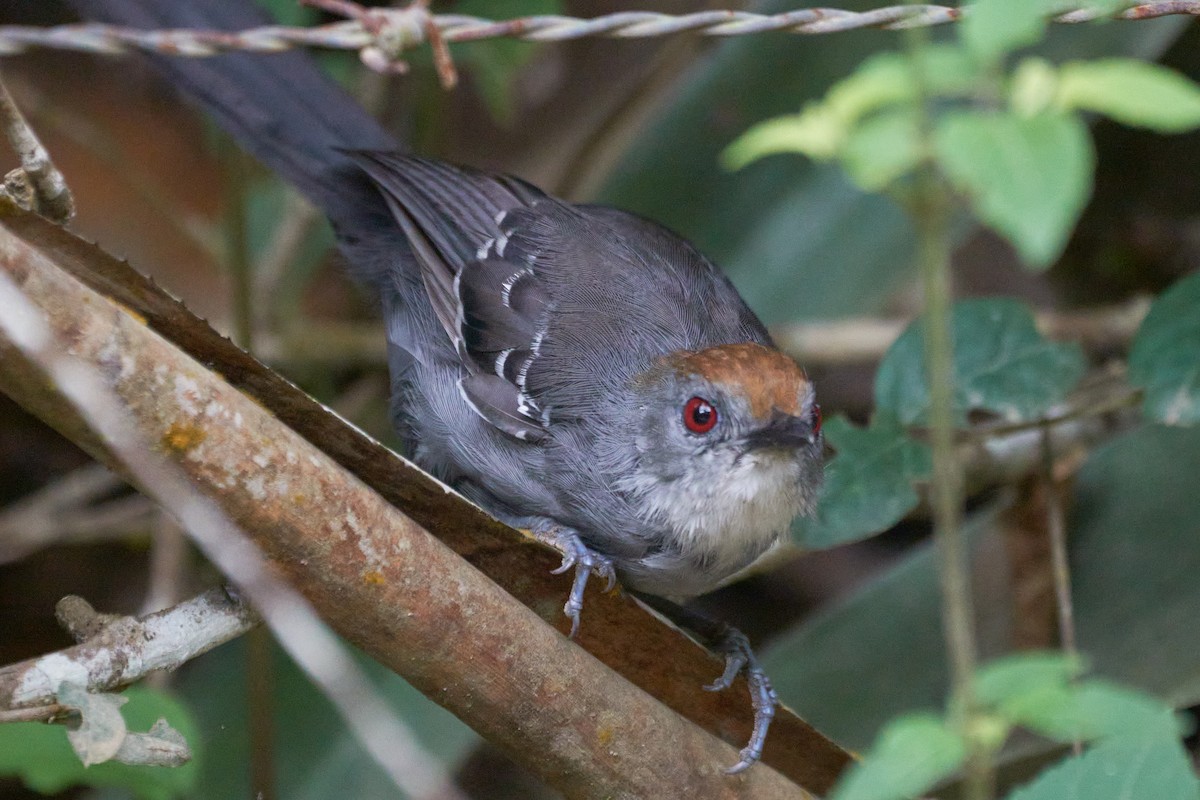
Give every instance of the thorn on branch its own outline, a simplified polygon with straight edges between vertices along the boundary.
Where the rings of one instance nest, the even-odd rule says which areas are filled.
[[[401,57],[404,51],[425,41],[429,42],[440,83],[448,91],[457,85],[458,77],[447,43],[428,8],[430,0],[413,0],[408,6],[398,9],[384,9],[368,8],[350,0],[301,0],[302,4],[323,10],[356,21],[371,38],[373,42],[360,50],[360,59],[367,68],[385,74],[406,74],[410,65]]]

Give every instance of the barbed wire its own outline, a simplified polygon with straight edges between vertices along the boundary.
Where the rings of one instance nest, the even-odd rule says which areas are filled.
[[[554,15],[524,17],[501,21],[456,14],[432,15],[420,4],[398,9],[363,8],[352,3],[338,2],[354,19],[311,27],[265,26],[235,32],[191,29],[149,30],[102,24],[80,24],[52,27],[0,26],[0,55],[12,55],[38,47],[121,55],[136,50],[191,57],[209,56],[229,51],[272,53],[300,47],[365,51],[374,50],[397,62],[402,50],[425,41],[430,30],[449,43],[505,37],[544,42],[572,40],[586,37],[645,38],[688,32],[708,36],[733,36],[772,32],[799,34],[823,34],[865,28],[895,29],[946,24],[963,17],[964,9],[932,4],[893,6],[862,12],[825,8],[812,8],[771,15],[722,10],[675,15],[652,12],[621,12],[588,19]],[[1154,0],[1133,5],[1115,13],[1106,13],[1095,7],[1083,6],[1054,15],[1053,20],[1060,23],[1083,23],[1106,17],[1131,21],[1174,15],[1200,16],[1200,0]]]

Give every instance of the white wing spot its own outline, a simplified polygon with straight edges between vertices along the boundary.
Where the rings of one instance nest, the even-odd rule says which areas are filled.
[[[512,289],[515,285],[523,276],[532,274],[531,269],[522,269],[511,275],[502,283],[502,301],[504,306],[511,308],[510,300]]]
[[[495,243],[495,239],[489,238],[477,249],[475,254],[477,259],[483,259],[487,257],[488,251],[493,245]]]
[[[527,373],[532,363],[538,356],[540,352],[540,348],[546,329],[543,327],[537,332],[532,343],[532,351],[530,356],[526,358],[518,373],[517,381],[519,388],[524,392],[526,385]]]
[[[495,252],[498,257],[502,257],[504,254],[504,250],[508,242],[508,233],[502,231],[495,241]]]
[[[504,376],[504,368],[509,355],[513,352],[514,348],[506,348],[497,355],[494,365],[494,371],[497,376],[503,378]]]

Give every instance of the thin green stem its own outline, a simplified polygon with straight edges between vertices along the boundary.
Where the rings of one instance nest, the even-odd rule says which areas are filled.
[[[1040,440],[1042,461],[1042,474],[1046,501],[1047,527],[1049,536],[1054,585],[1058,615],[1060,646],[1066,655],[1077,658],[1079,653],[1076,638],[1070,572],[1067,550],[1065,520],[1062,497],[1054,472],[1054,452],[1051,426],[1042,427]],[[1082,753],[1082,742],[1077,738],[1072,743],[1073,753],[1078,756]]]
[[[943,627],[947,647],[951,685],[953,723],[966,737],[968,748],[964,793],[965,800],[990,800],[994,795],[994,772],[991,755],[970,732],[981,715],[973,685],[977,656],[968,546],[961,528],[963,477],[956,453],[953,408],[954,384],[954,346],[951,319],[950,224],[949,191],[939,177],[934,160],[934,109],[923,57],[931,42],[928,32],[920,28],[907,31],[907,48],[914,68],[918,95],[920,132],[929,163],[918,176],[912,206],[917,233],[917,256],[924,296],[924,341],[930,399],[930,430],[933,461],[933,507],[942,601]]]
[[[247,710],[249,734],[251,744],[250,779],[254,796],[263,800],[277,800],[278,790],[275,769],[275,679],[272,634],[266,627],[258,627],[246,635]],[[226,140],[221,154],[226,173],[225,264],[231,278],[232,312],[235,341],[248,352],[253,352],[255,327],[253,311],[254,283],[248,236],[246,169],[248,165],[247,157]]]
[[[246,185],[244,178],[248,159],[228,141],[223,147],[222,160],[225,166],[226,176],[225,259],[231,282],[234,340],[244,349],[252,351],[254,330],[252,265],[248,251]]]

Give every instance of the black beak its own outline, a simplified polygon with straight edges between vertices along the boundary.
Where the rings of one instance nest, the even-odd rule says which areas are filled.
[[[775,410],[766,424],[745,437],[747,449],[768,448],[796,448],[814,445],[818,436],[810,419],[791,415]]]

